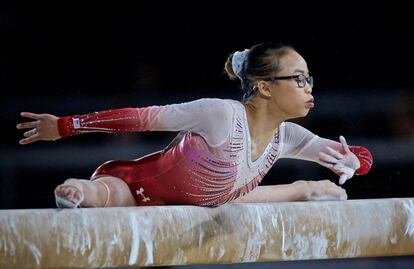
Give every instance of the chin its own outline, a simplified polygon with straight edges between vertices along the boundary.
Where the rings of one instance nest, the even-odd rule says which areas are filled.
[[[306,112],[307,113],[299,114],[298,114],[294,116],[289,117],[288,119],[296,119],[306,117],[308,113]]]
[[[297,110],[296,113],[291,113],[289,119],[292,119],[305,117],[307,116],[310,110],[310,109],[307,108],[305,109],[302,108],[301,110]]]
[[[311,109],[307,109],[303,111],[301,112],[303,113],[299,113],[301,114],[297,116],[299,117],[303,117],[307,116],[310,110]]]

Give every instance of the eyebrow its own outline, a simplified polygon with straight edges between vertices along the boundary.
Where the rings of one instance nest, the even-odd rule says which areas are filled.
[[[305,72],[304,71],[299,69],[295,69],[294,72],[295,73],[299,72],[300,73],[305,74]],[[311,71],[308,71],[308,75],[310,72]]]

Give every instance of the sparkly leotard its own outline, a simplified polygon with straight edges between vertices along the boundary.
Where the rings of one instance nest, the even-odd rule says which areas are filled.
[[[186,103],[161,106],[153,106],[141,108],[125,108],[68,117],[63,117],[58,120],[59,132],[62,137],[90,132],[153,131],[181,131],[176,138],[166,149],[135,160],[126,161],[118,160],[106,162],[95,170],[91,178],[93,180],[101,176],[110,175],[121,179],[126,182],[139,205],[185,204],[205,206],[217,206],[230,201],[253,190],[279,158],[295,158],[318,162],[318,153],[328,145],[342,152],[341,143],[319,137],[297,124],[286,122],[281,124],[261,156],[255,160],[251,160],[251,144],[246,112],[244,106],[238,101],[226,99],[209,99],[205,98]],[[351,150],[356,154],[362,165],[355,174],[366,174],[372,165],[372,156],[366,148],[352,146]]]

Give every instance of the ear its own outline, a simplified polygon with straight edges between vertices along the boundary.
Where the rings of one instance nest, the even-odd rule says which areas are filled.
[[[261,95],[263,97],[269,97],[271,96],[271,92],[270,83],[268,81],[260,80],[257,84],[258,90],[257,88],[259,95]]]

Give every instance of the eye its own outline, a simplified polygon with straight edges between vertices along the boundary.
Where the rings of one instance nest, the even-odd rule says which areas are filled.
[[[298,74],[300,75],[296,75],[296,77],[294,79],[295,81],[301,84],[303,84],[306,80],[306,76],[302,74]]]
[[[296,75],[294,79],[296,81],[299,88],[303,88],[306,84],[307,77],[303,74],[298,74],[300,75]]]
[[[306,76],[302,74],[301,74],[297,76],[296,80],[298,81],[302,81],[306,80]]]

